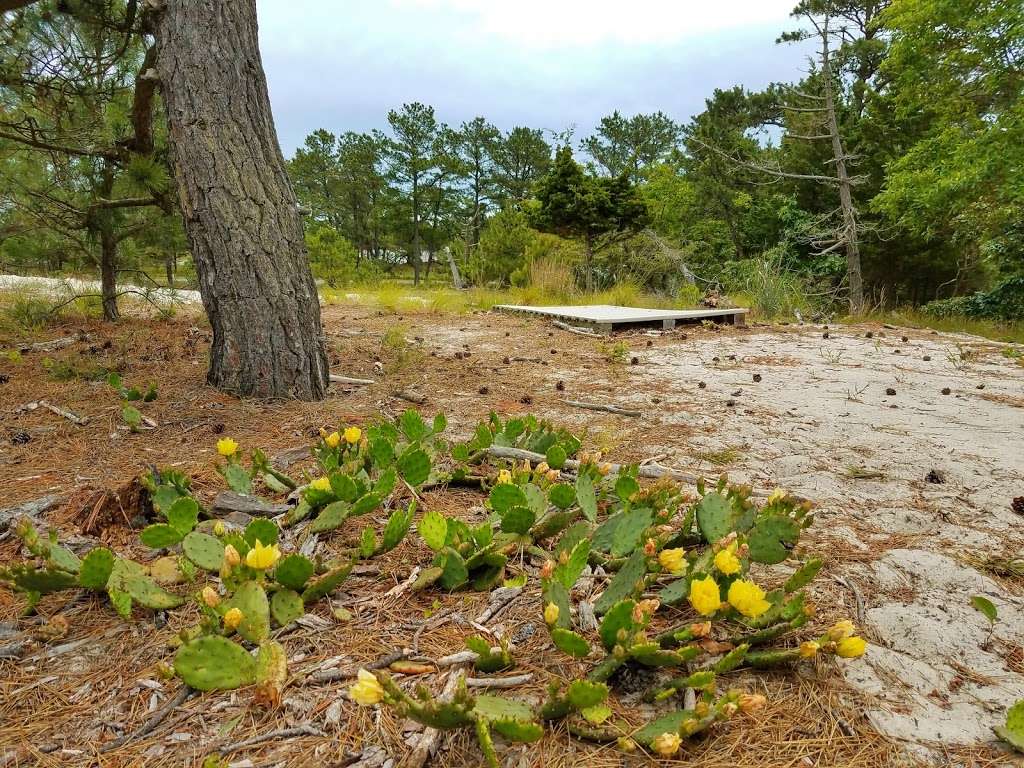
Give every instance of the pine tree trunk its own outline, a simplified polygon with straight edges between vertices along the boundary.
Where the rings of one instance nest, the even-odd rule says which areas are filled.
[[[169,137],[185,228],[198,275],[200,293],[214,333],[208,381],[219,388],[249,397],[291,397],[310,400],[324,398],[329,381],[318,297],[306,254],[300,215],[277,140],[258,46],[256,0],[166,0],[156,17],[157,63],[169,125]]]
[[[117,300],[117,287],[116,283],[118,242],[110,226],[104,226],[100,233],[101,256],[100,261],[102,306],[104,319],[111,322],[115,322],[120,318]]]

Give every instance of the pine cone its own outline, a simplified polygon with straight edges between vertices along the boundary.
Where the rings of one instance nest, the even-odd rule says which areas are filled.
[[[1013,498],[1011,506],[1012,510],[1016,513],[1020,515],[1024,515],[1024,496]]]

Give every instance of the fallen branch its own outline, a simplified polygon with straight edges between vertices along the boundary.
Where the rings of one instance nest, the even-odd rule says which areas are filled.
[[[360,669],[372,670],[385,668],[396,662],[404,659],[412,655],[411,649],[400,649],[392,652],[381,657],[374,661],[343,669],[332,669],[320,671],[309,676],[304,680],[302,684],[320,684],[355,678]]]
[[[61,502],[61,497],[54,495],[47,495],[34,500],[0,510],[0,533],[5,532],[10,527],[11,523],[23,516],[38,520],[38,516],[56,507]]]
[[[87,341],[89,336],[82,334],[63,337],[44,342],[24,344],[18,347],[18,351],[22,353],[43,352],[51,352],[59,350],[71,345],[77,341]]]
[[[186,701],[195,691],[187,686],[182,686],[175,696],[166,704],[164,708],[155,713],[137,730],[106,743],[101,747],[100,752],[105,753],[121,747],[125,744],[143,737],[150,733],[172,713],[175,709]]]
[[[393,396],[397,398],[402,399],[415,404],[422,405],[427,402],[427,396],[404,390],[400,390],[395,392]]]
[[[45,400],[40,400],[27,403],[20,406],[16,409],[19,412],[33,411],[40,407],[45,408],[58,415],[80,426],[86,425],[89,421],[88,417],[82,417],[71,411],[52,404]]]
[[[637,410],[627,409],[614,405],[591,403],[568,400],[562,400],[562,402],[570,406],[590,410],[606,412],[613,414],[634,417],[640,417],[643,413]]]
[[[250,516],[267,517],[274,517],[292,510],[289,505],[272,503],[258,497],[240,494],[230,491],[223,491],[215,497],[211,511],[214,516],[222,517],[236,512],[240,512]]]
[[[499,587],[492,592],[490,602],[487,608],[475,619],[475,623],[480,624],[486,624],[494,618],[517,598],[522,592],[522,587]]]
[[[335,383],[357,385],[371,385],[377,383],[373,380],[349,377],[335,374],[329,374],[329,380],[331,383]]]
[[[574,334],[595,338],[602,338],[602,335],[585,328],[573,326],[561,321],[556,320],[552,324],[556,327]]]
[[[273,731],[228,745],[217,750],[220,754],[224,754],[236,751],[263,743],[267,741],[292,738],[300,736],[324,736],[323,732],[308,724],[299,726],[280,729]]]
[[[491,688],[512,688],[526,683],[533,679],[533,673],[527,673],[503,678],[466,678],[466,684],[468,687]]]

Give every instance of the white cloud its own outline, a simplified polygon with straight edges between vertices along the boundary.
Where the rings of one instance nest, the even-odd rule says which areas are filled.
[[[702,2],[698,0],[582,0],[389,0],[395,10],[430,11],[458,15],[477,34],[504,39],[514,44],[536,48],[552,48],[593,45],[598,43],[645,44],[666,44],[737,28],[769,24],[784,24],[795,0],[721,0],[717,2]]]

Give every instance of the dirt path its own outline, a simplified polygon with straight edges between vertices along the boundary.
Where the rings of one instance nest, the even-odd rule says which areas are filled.
[[[773,748],[820,765],[862,765],[869,737],[857,718],[920,754],[955,754],[967,765],[993,756],[991,727],[1024,691],[1024,581],[999,574],[996,559],[1019,555],[1023,538],[1010,499],[1024,494],[1024,367],[1000,354],[1003,346],[979,339],[867,326],[825,329],[814,326],[734,329],[682,328],[665,335],[637,332],[605,341],[570,335],[540,321],[488,314],[398,316],[364,308],[335,306],[324,309],[334,372],[377,380],[371,387],[336,387],[325,403],[240,403],[203,384],[208,333],[199,319],[60,327],[36,335],[35,341],[84,330],[86,338],[53,354],[25,354],[19,363],[0,355],[0,476],[0,506],[50,493],[67,494],[85,487],[117,487],[153,463],[190,472],[201,497],[223,487],[212,470],[214,440],[225,434],[273,453],[306,441],[323,425],[398,414],[409,404],[392,396],[399,388],[427,395],[426,412],[446,411],[455,434],[464,434],[488,412],[532,412],[587,433],[587,447],[604,449],[614,461],[650,459],[713,477],[723,472],[764,490],[779,485],[818,502],[817,521],[803,545],[828,559],[813,592],[823,618],[859,612],[872,643],[863,663],[813,668],[768,681],[768,693],[799,688],[817,708],[812,722],[788,721],[780,698]],[[50,705],[46,723],[0,726],[0,738],[39,741],[74,732],[77,742],[110,738],[109,721],[142,718],[159,694],[137,689],[147,700],[95,698],[146,674],[147,665],[166,655],[153,637],[165,638],[174,629],[131,625],[132,644],[120,644],[114,672],[103,667],[103,655],[74,656],[68,679],[54,683],[44,665],[13,668],[7,690],[33,691],[13,706],[23,715],[58,694],[75,706]],[[355,621],[319,645],[292,644],[299,661],[346,653],[369,659],[407,640],[408,632],[371,606],[357,607]],[[134,435],[119,427],[119,402],[101,377],[114,368],[131,384],[157,381],[161,397],[145,407],[159,429]],[[311,717],[321,718],[335,696],[300,691],[278,718],[244,720],[254,733]],[[174,741],[178,732],[123,754],[130,763],[146,749],[153,764],[177,764],[196,751]],[[694,749],[715,764],[735,764],[742,745],[725,734]],[[72,630],[98,636],[126,631],[95,605]],[[342,720],[346,742],[307,739],[311,756],[334,755],[371,723]],[[565,398],[627,405],[645,412],[639,419],[571,408]],[[220,697],[216,716],[188,726],[197,740],[239,713],[229,697]],[[19,412],[18,405],[43,397],[90,419],[80,427],[42,409]],[[530,756],[557,759],[577,742],[555,735]],[[1001,614],[990,636],[987,620],[969,604],[973,595],[986,595]],[[383,570],[397,583],[419,553],[402,551]],[[456,491],[424,501],[453,514],[470,502]],[[451,651],[457,639],[427,636],[423,642],[436,656]],[[81,523],[70,505],[51,518],[67,533]],[[516,630],[537,619],[528,606],[508,616],[507,629]],[[0,620],[13,618],[16,601],[0,590]],[[406,616],[438,608],[426,597],[401,609]],[[836,699],[824,693],[839,673],[850,687]],[[113,528],[106,534],[115,545],[132,540],[131,530]],[[463,766],[464,744],[442,764]],[[545,653],[539,632],[526,655]],[[813,729],[817,747],[808,748],[802,728]],[[0,560],[14,554],[9,542],[0,542]],[[465,595],[441,601],[461,611]],[[593,765],[620,764],[603,752]],[[2,349],[25,339],[0,339]],[[369,636],[351,633],[365,623]]]

